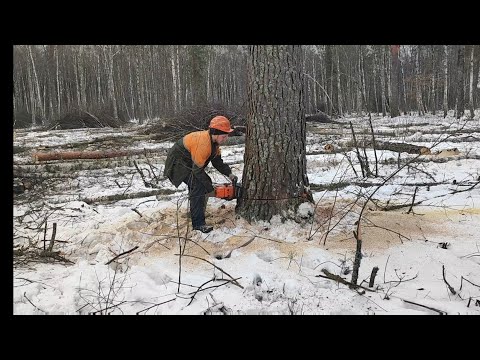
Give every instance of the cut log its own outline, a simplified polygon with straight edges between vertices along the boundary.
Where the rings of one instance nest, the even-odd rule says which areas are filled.
[[[95,159],[87,159],[52,162],[43,162],[28,164],[14,164],[14,177],[21,177],[28,173],[70,173],[87,170],[89,171],[103,169],[113,169],[121,167],[134,167],[135,156],[123,158]],[[159,157],[150,157],[149,160],[155,163],[163,164],[165,160],[164,156]],[[142,160],[141,156],[137,161],[137,162]]]
[[[166,189],[157,189],[155,190],[138,192],[134,193],[121,194],[117,194],[101,196],[94,198],[84,198],[79,200],[89,204],[104,202],[109,202],[122,200],[129,199],[140,198],[159,195],[169,195],[179,191],[178,190]]]
[[[400,152],[405,152],[409,154],[420,154],[425,155],[432,154],[429,148],[424,146],[420,146],[411,144],[403,143],[381,142],[377,141],[375,144],[375,148],[378,150],[387,150],[402,153]],[[364,144],[367,146],[371,146],[371,142]]]
[[[163,148],[159,149],[134,149],[128,150],[94,151],[67,151],[59,152],[61,151],[45,152],[34,152],[32,155],[34,161],[64,160],[77,159],[100,159],[136,155],[160,152],[165,153],[169,150]]]

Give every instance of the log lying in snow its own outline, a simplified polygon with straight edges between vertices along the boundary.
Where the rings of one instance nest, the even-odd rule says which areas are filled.
[[[426,155],[431,154],[430,148],[423,146],[414,145],[412,144],[402,143],[386,142],[376,141],[375,146],[376,150],[387,150],[395,152],[400,152],[398,153],[405,152],[411,154],[419,154]],[[359,144],[359,147],[366,147],[364,148],[372,147],[372,141],[364,141]]]
[[[76,173],[79,171],[87,171],[105,169],[115,169],[121,167],[134,167],[135,155],[125,158],[92,159],[75,160],[52,162],[42,162],[26,164],[14,164],[13,170],[14,172],[14,176],[23,176],[28,173],[35,173],[39,174],[50,173]],[[165,156],[153,156],[148,158],[150,162],[156,164],[164,164],[165,160]],[[143,159],[140,158],[136,160],[139,165]],[[135,168],[132,172],[136,172]],[[125,173],[123,169],[121,173]]]
[[[155,190],[136,192],[137,193],[117,194],[101,196],[94,198],[84,198],[79,200],[88,204],[116,201],[128,199],[140,198],[152,196],[157,195],[167,195],[172,194],[179,191],[178,190],[166,189],[155,189]]]
[[[134,149],[128,150],[94,151],[67,151],[59,152],[61,151],[45,152],[36,152],[32,154],[34,161],[62,160],[77,159],[99,159],[108,158],[119,157],[143,154],[159,152],[163,152],[167,153],[168,149],[160,148],[162,149]]]

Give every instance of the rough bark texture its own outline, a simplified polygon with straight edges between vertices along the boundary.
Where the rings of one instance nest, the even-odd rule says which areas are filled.
[[[244,197],[238,200],[237,212],[249,221],[264,220],[268,221],[275,215],[280,215],[282,220],[295,218],[296,207],[307,200],[306,193],[309,185],[306,170],[306,128],[301,71],[301,46],[274,45],[276,46],[249,46],[248,74],[249,78],[246,145],[244,157],[245,161],[243,177]]]

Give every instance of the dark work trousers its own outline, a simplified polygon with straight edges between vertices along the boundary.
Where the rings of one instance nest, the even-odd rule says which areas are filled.
[[[205,225],[205,201],[209,199],[206,197],[207,191],[205,187],[196,177],[191,174],[183,182],[188,186],[189,194],[190,206],[190,210],[192,225],[194,229],[200,226]]]

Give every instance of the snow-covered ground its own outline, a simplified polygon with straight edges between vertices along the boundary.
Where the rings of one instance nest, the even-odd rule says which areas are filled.
[[[248,223],[235,215],[235,201],[210,199],[207,210],[207,222],[215,228],[209,235],[193,231],[187,216],[187,193],[184,184],[177,189],[162,177],[164,152],[149,158],[138,156],[135,161],[148,180],[158,177],[157,186],[173,193],[107,202],[86,201],[100,196],[150,191],[133,164],[125,163],[112,168],[70,169],[62,177],[49,174],[49,178],[14,199],[14,249],[43,249],[45,237],[47,248],[56,222],[55,251],[70,262],[36,262],[14,259],[14,314],[78,314],[101,313],[124,314],[338,314],[480,314],[480,243],[477,232],[480,226],[480,123],[478,113],[474,120],[456,120],[451,116],[402,116],[395,119],[372,117],[377,140],[403,142],[430,147],[432,154],[419,157],[379,188],[386,178],[398,169],[399,154],[392,151],[377,151],[379,177],[362,178],[355,151],[324,153],[324,144],[333,144],[336,149],[351,142],[350,120],[358,134],[368,139],[368,121],[353,118],[342,120],[346,125],[308,124],[307,170],[316,203],[313,223],[280,222],[276,217],[270,222]],[[46,170],[31,160],[31,151],[48,146],[62,145],[112,136],[122,131],[110,129],[84,129],[80,130],[16,133],[14,145],[28,150],[14,154],[14,163]],[[326,277],[330,273],[351,282],[356,243],[353,233],[364,201],[374,191],[372,199],[366,207],[361,221],[362,256],[358,279],[363,288],[354,289]],[[241,179],[244,145],[223,146],[222,156]],[[146,140],[134,143],[137,148],[168,148],[171,144]],[[216,183],[229,181],[209,165],[209,174]],[[373,149],[367,149],[367,155],[373,170],[375,155]],[[373,267],[378,267],[373,287],[368,284]],[[400,153],[400,162],[416,157],[412,154]],[[386,206],[406,205],[396,210],[383,211]],[[117,255],[135,249],[113,261]],[[454,147],[458,151],[440,152]],[[414,196],[416,205],[410,209]],[[26,200],[29,193],[36,196]]]

